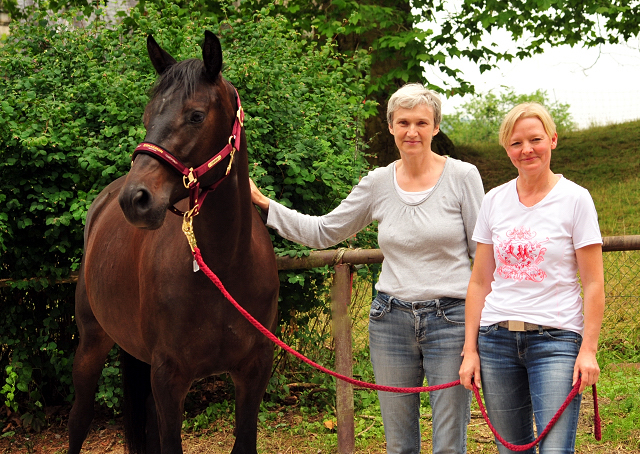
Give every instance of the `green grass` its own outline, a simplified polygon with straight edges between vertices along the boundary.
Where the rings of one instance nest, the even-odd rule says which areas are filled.
[[[609,181],[591,190],[591,193],[598,212],[599,220],[601,231],[604,236],[635,235],[640,234],[640,193],[640,179],[636,177],[621,181]]]
[[[603,253],[605,277],[605,294],[606,300],[605,311],[600,338],[600,348],[612,351],[622,355],[628,355],[637,350],[640,345],[640,251],[613,251]]]
[[[590,392],[584,394],[583,407],[581,411],[581,426],[587,429],[580,432],[577,441],[578,449],[596,445],[616,446],[623,445],[626,451],[640,452],[640,352],[636,349],[625,354],[603,350],[597,355],[601,369],[601,375],[597,385],[600,414],[602,421],[602,443],[595,443],[592,435],[588,429],[592,422],[593,408]]]

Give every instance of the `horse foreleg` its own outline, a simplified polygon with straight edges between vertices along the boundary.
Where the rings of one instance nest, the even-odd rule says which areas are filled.
[[[257,424],[259,409],[270,377],[273,360],[273,348],[271,344],[263,347],[263,352],[255,356],[253,360],[240,369],[230,373],[235,385],[235,396],[236,406],[235,410],[236,426],[235,434],[236,438],[233,449],[231,454],[257,454]]]
[[[161,453],[160,438],[158,427],[158,418],[157,409],[153,393],[148,396],[146,403],[146,410],[147,414],[146,423],[146,436],[147,442],[146,449],[148,454]]]
[[[94,415],[95,392],[106,358],[114,343],[101,328],[91,313],[90,317],[80,314],[77,308],[76,317],[80,330],[80,342],[74,358],[73,369],[73,381],[75,392],[75,400],[69,416],[68,426],[69,438],[69,454],[78,454],[87,435]]]
[[[174,361],[168,359],[160,360],[153,360],[151,370],[151,384],[156,406],[160,444],[162,454],[182,454],[181,435],[184,401],[191,384],[191,378],[186,375]]]

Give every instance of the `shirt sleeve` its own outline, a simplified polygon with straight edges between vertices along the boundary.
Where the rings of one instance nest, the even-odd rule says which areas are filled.
[[[359,184],[354,187],[349,195],[331,212],[322,216],[314,216],[303,214],[288,208],[274,201],[270,201],[267,220],[267,226],[275,229],[279,235],[285,238],[310,247],[320,249],[330,247],[350,237],[372,222],[372,201],[373,179],[368,175],[361,180]]]
[[[489,216],[491,209],[491,203],[492,201],[491,192],[489,192],[482,201],[476,224],[473,232],[472,239],[478,243],[489,244],[493,244],[492,234],[489,220]]]
[[[469,257],[475,259],[476,242],[472,237],[477,221],[478,215],[484,195],[484,190],[481,177],[477,168],[474,166],[466,175],[462,183],[464,192],[461,210],[467,241]]]
[[[602,244],[603,242],[599,226],[597,212],[592,198],[588,190],[581,188],[582,189],[579,193],[574,210],[572,240],[573,238],[574,249],[578,249],[593,244]]]

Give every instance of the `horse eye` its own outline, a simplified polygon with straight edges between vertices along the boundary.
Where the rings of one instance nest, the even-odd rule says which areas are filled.
[[[189,121],[192,123],[201,123],[205,120],[205,116],[204,112],[198,111],[194,111],[191,115]]]

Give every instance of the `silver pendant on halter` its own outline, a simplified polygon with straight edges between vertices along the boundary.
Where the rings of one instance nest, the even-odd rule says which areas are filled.
[[[193,265],[193,271],[194,273],[199,271],[200,269],[200,268],[196,260],[194,258]]]

